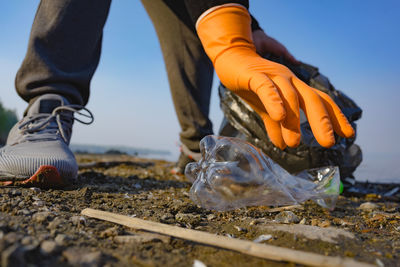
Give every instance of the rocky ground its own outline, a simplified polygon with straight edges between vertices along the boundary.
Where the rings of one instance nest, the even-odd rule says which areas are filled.
[[[387,197],[377,194],[340,196],[335,211],[327,211],[310,201],[301,206],[295,206],[286,211],[269,207],[251,207],[228,212],[214,212],[200,208],[191,201],[188,194],[191,185],[183,177],[169,174],[173,164],[165,161],[141,159],[124,155],[77,155],[80,166],[79,183],[71,185],[61,190],[46,190],[35,188],[0,187],[0,249],[2,266],[142,266],[192,266],[196,259],[208,266],[296,266],[290,263],[269,261],[226,250],[161,235],[137,231],[111,223],[85,217],[80,215],[81,210],[88,207],[222,235],[327,255],[347,257],[381,266],[400,266],[400,193]],[[394,188],[382,186],[383,192]]]

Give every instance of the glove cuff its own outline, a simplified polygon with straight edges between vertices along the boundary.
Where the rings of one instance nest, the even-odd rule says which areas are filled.
[[[213,63],[214,65],[219,56],[229,49],[236,47],[245,47],[255,51],[255,47],[252,40],[251,19],[250,15],[246,8],[237,4],[221,5],[208,10],[204,14],[200,16],[196,24],[197,33],[207,54]]]

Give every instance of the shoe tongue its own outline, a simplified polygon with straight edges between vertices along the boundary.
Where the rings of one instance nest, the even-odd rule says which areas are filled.
[[[69,104],[67,100],[63,97],[59,95],[53,94],[47,94],[42,96],[35,100],[35,101],[31,106],[28,111],[27,115],[29,116],[40,113],[52,113],[52,112],[55,108],[63,105],[67,105]]]

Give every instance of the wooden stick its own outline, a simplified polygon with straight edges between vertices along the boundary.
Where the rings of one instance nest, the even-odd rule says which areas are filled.
[[[123,225],[129,227],[163,234],[199,243],[227,249],[266,259],[278,261],[285,261],[314,266],[339,267],[370,267],[375,265],[359,262],[352,259],[339,257],[325,256],[314,253],[301,251],[264,244],[260,244],[249,241],[232,238],[195,230],[188,229],[140,219],[94,209],[86,208],[80,213],[83,215]]]

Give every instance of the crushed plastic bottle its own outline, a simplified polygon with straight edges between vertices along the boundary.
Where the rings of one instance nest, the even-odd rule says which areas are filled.
[[[292,175],[269,158],[258,148],[238,138],[215,136],[205,136],[201,141],[200,146],[202,157],[198,162],[188,164],[185,170],[185,175],[193,184],[190,191],[190,197],[197,204],[204,208],[221,211],[234,209],[249,206],[281,206],[298,204],[311,199],[324,208],[333,209],[339,194],[340,182],[339,168],[332,166],[304,171],[297,175]]]

